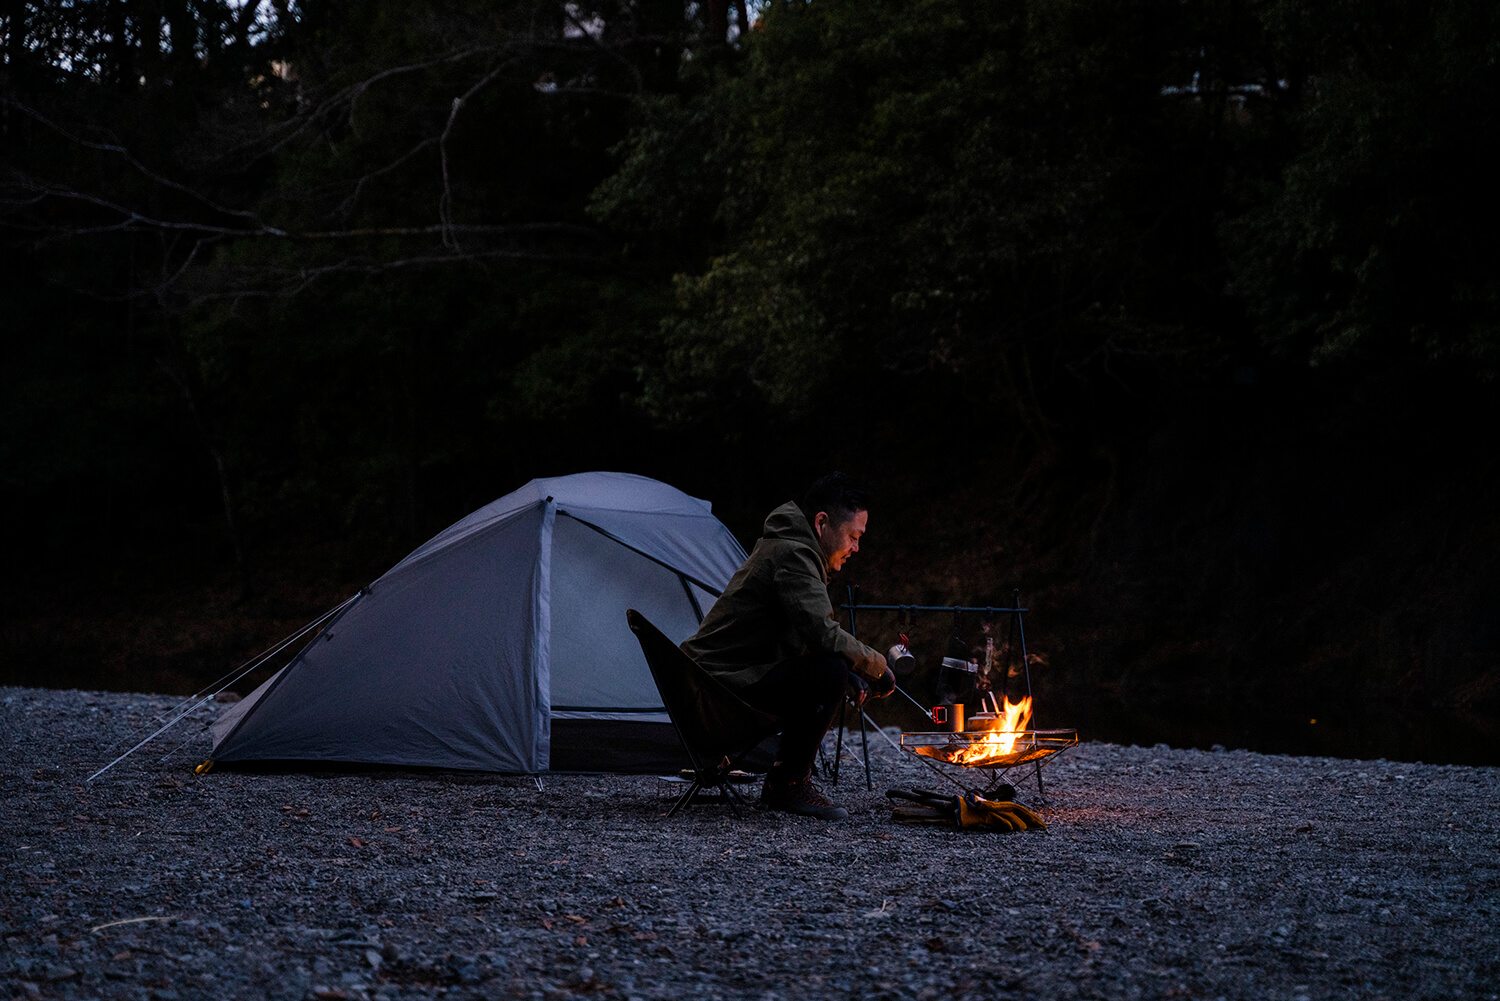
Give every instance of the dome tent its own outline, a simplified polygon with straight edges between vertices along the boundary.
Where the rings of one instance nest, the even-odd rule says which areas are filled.
[[[660,482],[629,474],[596,472],[536,480],[463,518],[412,552],[345,606],[288,665],[214,722],[214,762],[285,761],[349,762],[537,774],[544,771],[647,771],[676,766],[685,759],[625,613],[635,607],[678,643],[692,633],[746,555],[732,535],[711,513],[711,505]]]

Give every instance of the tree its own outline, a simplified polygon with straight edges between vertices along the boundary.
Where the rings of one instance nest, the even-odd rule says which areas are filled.
[[[1221,127],[1224,109],[1176,92],[1208,60],[1190,55],[1203,35],[1173,3],[826,3],[769,3],[743,73],[723,72],[683,95],[662,97],[627,145],[624,163],[595,196],[598,216],[658,246],[697,244],[711,257],[705,270],[678,277],[679,311],[667,324],[662,373],[647,389],[659,415],[686,419],[723,398],[758,400],[765,412],[796,416],[836,386],[889,374],[946,373],[971,399],[1010,408],[1038,431],[1114,374],[1147,366],[1213,365],[1224,352],[1224,335],[1214,331],[1225,265],[1214,236],[1213,212],[1224,204],[1223,163],[1243,136]],[[1260,67],[1253,37],[1242,52],[1220,54],[1232,90]]]
[[[179,462],[188,441],[236,552],[246,547],[241,534],[359,521],[408,537],[517,474],[527,447],[546,451],[523,401],[546,402],[551,435],[578,412],[619,407],[619,371],[629,372],[637,311],[656,311],[654,293],[620,270],[582,206],[609,167],[607,149],[622,137],[633,98],[653,86],[675,86],[676,62],[693,29],[679,4],[452,3],[422,6],[329,0],[263,9],[219,3],[110,4],[14,8],[7,21],[7,76],[3,102],[4,172],[0,216],[10,248],[28,255],[34,270],[11,279],[51,286],[51,315],[77,314],[78,329],[132,330],[132,375],[183,425],[183,433],[135,443],[157,465]],[[477,463],[495,464],[479,487],[452,472]],[[16,370],[19,390],[40,378],[43,367]],[[145,517],[154,495],[133,505]],[[19,483],[43,482],[18,470]]]
[[[1292,134],[1285,165],[1254,206],[1227,229],[1235,251],[1236,288],[1252,309],[1263,338],[1284,356],[1314,364],[1401,365],[1457,362],[1491,379],[1500,363],[1500,291],[1494,279],[1497,261],[1491,230],[1498,213],[1496,189],[1483,167],[1500,153],[1500,72],[1495,63],[1500,14],[1492,5],[1455,1],[1417,8],[1401,4],[1272,5],[1261,15],[1288,62],[1305,76],[1288,127]]]

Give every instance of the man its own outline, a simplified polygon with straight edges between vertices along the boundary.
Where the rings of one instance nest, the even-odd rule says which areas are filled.
[[[847,811],[831,803],[811,781],[811,766],[848,686],[861,701],[866,690],[880,698],[893,692],[896,681],[883,656],[839,627],[827,592],[828,574],[839,569],[858,548],[868,522],[867,495],[849,476],[832,472],[813,483],[802,502],[786,502],[767,517],[762,536],[708,613],[696,634],[680,645],[683,651],[754,707],[777,717],[783,726],[778,757],[765,778],[761,802],[769,808],[832,820],[847,819]]]

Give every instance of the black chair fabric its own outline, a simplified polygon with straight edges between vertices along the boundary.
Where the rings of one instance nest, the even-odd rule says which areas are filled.
[[[627,610],[627,622],[639,642],[665,706],[694,770],[694,782],[668,813],[669,817],[704,787],[719,787],[732,806],[734,794],[728,785],[728,774],[738,760],[781,727],[777,718],[754,708],[702,669],[637,610]]]

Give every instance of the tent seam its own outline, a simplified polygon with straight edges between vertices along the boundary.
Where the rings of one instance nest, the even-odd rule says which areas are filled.
[[[631,545],[605,529],[571,513],[560,507],[557,512],[600,534],[629,550],[672,572],[681,578],[696,585],[716,598],[722,597],[722,590],[714,587],[657,557],[650,554],[637,547]]]

